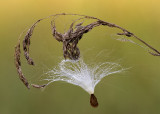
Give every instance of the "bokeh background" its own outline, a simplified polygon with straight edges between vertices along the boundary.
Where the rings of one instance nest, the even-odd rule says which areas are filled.
[[[14,64],[14,46],[16,45],[19,34],[26,28],[31,26],[36,20],[49,15],[59,13],[75,13],[88,15],[97,17],[103,20],[117,24],[129,30],[150,44],[158,50],[160,50],[160,0],[0,0],[0,70],[0,114],[78,114],[160,114],[160,69],[159,71],[160,63],[160,58],[151,55],[142,48],[133,44],[119,42],[113,39],[113,31],[106,27],[98,27],[94,29],[89,33],[79,42],[79,46],[82,55],[86,62],[87,63],[101,61],[101,62],[108,61],[118,61],[124,68],[130,68],[125,72],[106,77],[98,84],[95,90],[95,95],[97,96],[99,103],[99,107],[95,109],[90,106],[89,101],[89,95],[82,88],[63,82],[56,82],[48,86],[43,90],[32,88],[28,91],[19,79]],[[31,50],[30,50],[32,58],[35,60],[36,66],[34,67],[27,65],[22,55],[23,71],[29,82],[41,83],[40,78],[48,69],[54,67],[63,59],[62,52],[62,44],[59,43],[52,37],[50,27],[50,20],[45,20],[37,26],[37,27],[32,38]],[[58,30],[63,30],[68,19],[63,17],[57,21],[59,23]],[[102,50],[102,53],[97,56]]]

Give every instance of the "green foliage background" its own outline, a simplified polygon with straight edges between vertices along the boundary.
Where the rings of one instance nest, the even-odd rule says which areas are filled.
[[[110,29],[101,27],[93,30],[82,39],[79,44],[82,55],[87,63],[92,59],[94,61],[96,55],[102,50],[106,50],[108,51],[99,57],[100,61],[110,61],[121,60],[121,64],[125,67],[131,67],[128,71],[121,74],[116,74],[105,78],[96,86],[95,93],[99,102],[99,107],[95,109],[89,105],[89,95],[79,87],[62,82],[56,82],[50,85],[43,91],[32,88],[28,91],[19,79],[14,64],[14,46],[16,45],[18,36],[26,27],[30,27],[36,20],[49,15],[59,13],[75,13],[88,15],[97,17],[103,20],[117,24],[131,31],[160,51],[160,6],[159,8],[160,1],[156,0],[0,0],[0,59],[0,114],[77,114],[160,114],[160,82],[160,58],[152,56],[145,51],[144,49],[130,43],[123,43],[116,41],[109,37]],[[47,69],[56,66],[62,58],[62,44],[59,43],[52,37],[50,27],[50,21],[43,21],[36,29],[32,38],[31,51],[31,55],[35,61],[36,65],[35,67],[28,66],[22,56],[23,70],[25,75],[31,82],[40,83],[39,78]],[[60,25],[59,29],[64,29],[63,19],[58,21]]]

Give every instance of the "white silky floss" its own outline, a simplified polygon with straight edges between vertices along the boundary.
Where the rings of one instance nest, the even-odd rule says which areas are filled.
[[[49,81],[48,84],[49,84],[56,81],[65,81],[65,82],[79,86],[89,93],[90,94],[94,94],[94,90],[96,85],[100,82],[103,77],[104,79],[104,77],[112,74],[119,73],[125,70],[125,69],[120,66],[119,64],[111,62],[106,62],[99,64],[94,65],[96,66],[92,66],[92,67],[84,63],[82,59],[76,61],[72,60],[63,60],[59,63],[58,67],[56,67],[46,73],[49,76],[45,80]]]

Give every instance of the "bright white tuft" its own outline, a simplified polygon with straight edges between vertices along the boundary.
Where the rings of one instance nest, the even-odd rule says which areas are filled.
[[[110,62],[100,63],[102,64],[97,64],[94,66],[90,66],[84,63],[82,59],[81,59],[77,61],[69,60],[63,60],[60,62],[58,67],[51,70],[47,72],[48,76],[46,80],[50,81],[49,82],[48,84],[49,84],[55,81],[63,81],[79,86],[89,93],[89,94],[93,94],[94,93],[94,89],[96,85],[100,82],[103,77],[113,74],[122,72],[124,70],[119,64]]]

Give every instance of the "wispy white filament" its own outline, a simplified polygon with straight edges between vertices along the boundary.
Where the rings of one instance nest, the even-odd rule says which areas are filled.
[[[54,68],[51,70],[47,72],[48,76],[46,80],[50,81],[49,82],[48,84],[49,84],[56,81],[63,81],[79,86],[89,93],[89,94],[93,94],[94,93],[94,89],[96,85],[100,82],[103,77],[113,74],[122,72],[124,70],[119,64],[110,62],[106,62],[99,64],[94,65],[96,66],[91,66],[84,63],[82,59],[81,59],[77,61],[69,60],[63,60],[59,63],[58,67]]]

